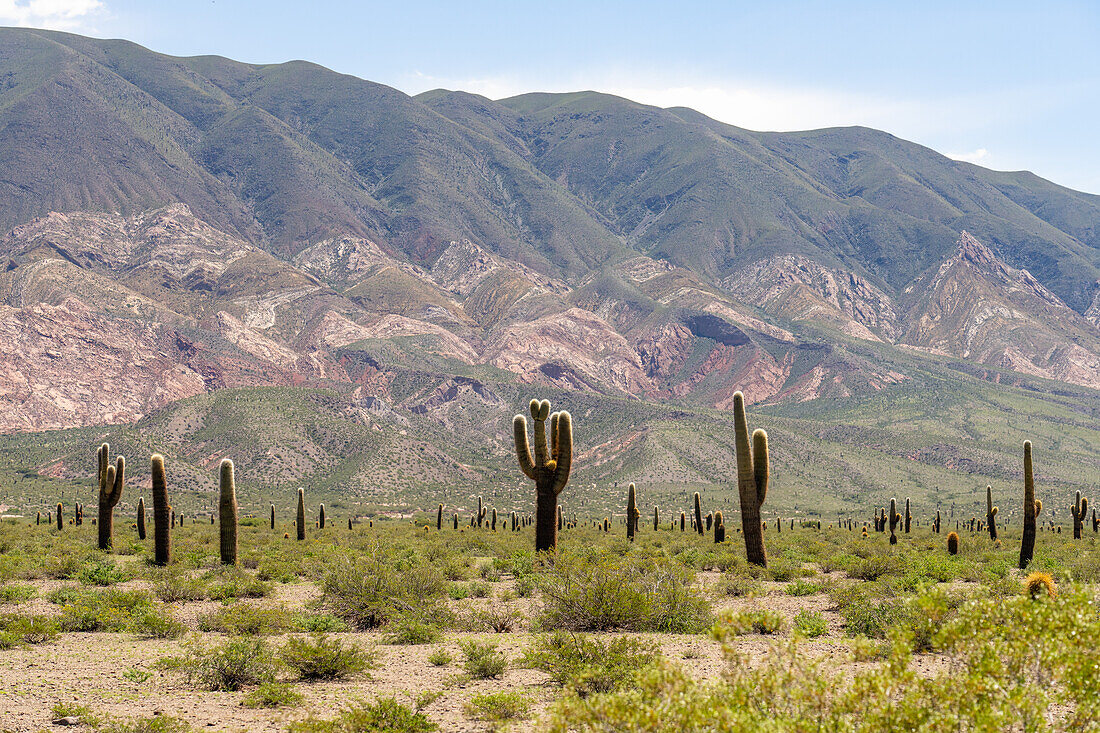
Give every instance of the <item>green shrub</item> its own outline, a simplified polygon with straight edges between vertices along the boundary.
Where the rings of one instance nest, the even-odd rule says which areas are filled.
[[[155,715],[148,718],[136,718],[125,721],[111,721],[97,728],[97,733],[186,733],[193,729],[184,721],[173,716]]]
[[[298,630],[306,632],[340,633],[350,631],[350,626],[343,620],[331,614],[299,614],[295,617],[294,625]]]
[[[463,666],[464,671],[473,679],[489,679],[501,677],[507,666],[507,659],[498,650],[495,642],[483,643],[471,639],[460,642],[460,648],[464,655]]]
[[[204,599],[206,595],[205,585],[199,580],[191,577],[188,572],[175,566],[170,566],[163,568],[156,568],[151,576],[155,595],[162,601],[166,603],[197,601]]]
[[[34,598],[38,595],[38,591],[32,586],[16,584],[9,584],[7,585],[0,585],[0,604],[18,604]]]
[[[383,637],[383,643],[394,645],[417,645],[435,643],[442,639],[442,632],[435,626],[426,623],[415,617],[402,615],[389,624]]]
[[[532,705],[531,700],[524,694],[517,692],[499,692],[478,695],[474,696],[464,704],[464,711],[470,717],[476,720],[491,722],[504,722],[528,719]]]
[[[361,704],[344,709],[335,720],[320,720],[311,716],[305,720],[291,723],[287,733],[430,733],[438,728],[422,713],[411,709],[397,702],[395,698],[380,698],[373,703]]]
[[[338,556],[331,564],[331,569],[325,573],[322,584],[325,603],[339,616],[359,629],[372,629],[382,626],[403,614],[415,613],[423,617],[447,619],[447,611],[439,602],[446,583],[436,569],[430,567],[418,566],[398,571],[386,558],[376,543],[361,557]]]
[[[751,609],[738,611],[725,611],[720,614],[718,626],[722,631],[736,635],[752,633],[768,635],[780,632],[786,625],[786,621],[782,614],[766,609]]]
[[[280,651],[280,659],[303,680],[314,681],[342,679],[376,667],[375,656],[353,644],[346,646],[341,639],[317,632],[309,638],[291,637]]]
[[[557,558],[552,570],[541,577],[540,587],[543,604],[538,620],[541,628],[586,631],[620,630],[678,633],[697,633],[708,627],[712,620],[709,604],[694,585],[695,573],[677,562],[664,557],[646,558],[634,553],[626,555],[598,554],[577,555],[562,553]]]
[[[228,601],[244,598],[258,598],[266,596],[272,591],[272,585],[238,568],[218,570],[213,576],[214,580],[208,588],[207,595],[211,600]]]
[[[50,601],[61,606],[61,612],[58,623],[61,630],[67,632],[131,632],[143,635],[159,636],[172,629],[168,635],[173,636],[181,627],[173,625],[169,611],[144,591],[124,591],[113,589],[101,591],[77,588],[64,588],[52,592],[48,597]]]
[[[724,578],[718,585],[716,590],[718,594],[731,597],[746,597],[758,594],[762,588],[761,583],[756,579],[749,577],[735,575]]]
[[[550,634],[535,636],[522,659],[522,665],[546,672],[556,684],[570,688],[582,697],[592,693],[604,693],[621,689],[632,680],[638,671],[652,663],[658,656],[658,647],[651,641],[627,637],[611,638],[606,641],[591,635],[555,632]]]
[[[282,633],[292,626],[292,616],[284,606],[269,607],[246,604],[237,604],[220,608],[199,618],[199,629],[205,632],[218,632],[233,635],[268,635]]]
[[[250,708],[267,708],[296,707],[304,701],[304,696],[290,684],[273,682],[267,682],[260,685],[246,695],[242,700],[242,706]]]
[[[46,616],[34,615],[0,614],[0,650],[8,649],[26,644],[40,644],[54,639],[59,631],[55,620]]]
[[[101,718],[88,706],[79,704],[72,702],[65,702],[59,701],[51,707],[50,714],[52,719],[71,717],[79,718],[83,725],[95,728],[99,726],[101,722]]]
[[[448,586],[447,591],[448,597],[454,600],[462,600],[471,596],[470,584],[464,583],[453,583]]]
[[[205,649],[198,640],[193,642],[189,654],[179,661],[178,665],[185,674],[189,683],[214,691],[235,691],[249,685],[256,685],[274,681],[276,671],[271,659],[270,651],[261,637],[243,637],[231,640],[213,649]]]
[[[823,590],[823,586],[819,583],[806,581],[802,579],[798,579],[786,586],[785,591],[787,595],[798,597],[812,595],[819,593]]]
[[[127,575],[118,568],[113,560],[106,558],[98,558],[84,564],[76,574],[76,578],[81,584],[106,587],[127,580]]]
[[[427,658],[428,662],[434,666],[440,667],[448,665],[452,661],[452,657],[446,650],[441,648],[435,651]]]
[[[814,638],[828,633],[828,626],[827,622],[820,612],[802,609],[794,616],[794,626],[800,634],[808,638]]]

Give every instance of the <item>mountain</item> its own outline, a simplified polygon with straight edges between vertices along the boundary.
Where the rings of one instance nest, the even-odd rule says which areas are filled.
[[[595,92],[525,95],[499,100],[441,89],[415,96],[305,62],[253,66],[217,57],[172,58],[132,44],[29,29],[0,29],[0,337],[0,432],[10,434],[0,471],[29,471],[39,480],[76,480],[83,442],[110,434],[133,452],[165,446],[196,491],[215,457],[233,452],[259,491],[307,480],[386,505],[394,482],[438,493],[455,482],[498,487],[509,480],[507,420],[533,394],[551,394],[594,432],[578,436],[583,478],[593,484],[639,478],[674,491],[728,482],[727,412],[738,389],[796,447],[776,445],[777,466],[811,501],[813,487],[843,478],[859,492],[884,490],[878,470],[906,476],[922,492],[957,467],[998,476],[1018,434],[1012,405],[1024,400],[1062,425],[1091,410],[1100,379],[1100,199],[1026,174],[989,171],[866,127],[766,134],[737,128],[684,108],[662,109]],[[960,395],[983,404],[994,425],[979,447],[954,445],[977,432],[956,399],[950,430],[922,421],[923,443],[875,420],[884,403],[916,420],[912,401],[930,393]],[[1065,464],[1057,481],[1076,486],[1090,457],[1084,453]],[[844,457],[854,451],[879,451],[874,469]],[[838,488],[833,500],[842,506],[856,495]]]

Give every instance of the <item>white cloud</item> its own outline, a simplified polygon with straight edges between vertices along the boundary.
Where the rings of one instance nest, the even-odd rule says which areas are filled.
[[[87,22],[104,9],[103,1],[99,0],[0,0],[0,24],[14,26],[45,28],[59,30],[84,30]]]
[[[946,153],[947,157],[955,160],[977,164],[981,164],[989,158],[989,151],[984,148],[979,148],[971,152],[961,153]]]

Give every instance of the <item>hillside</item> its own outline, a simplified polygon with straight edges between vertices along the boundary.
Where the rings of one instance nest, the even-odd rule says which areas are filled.
[[[611,509],[616,483],[642,480],[675,503],[697,488],[721,495],[730,483],[727,411],[739,389],[775,437],[779,506],[800,512],[842,509],[871,494],[903,493],[965,503],[982,481],[1012,479],[1018,445],[1026,437],[1062,448],[1047,478],[1060,489],[1087,485],[1100,372],[1100,199],[1026,174],[989,171],[865,127],[763,134],[723,124],[688,109],[661,109],[594,92],[525,95],[497,101],[442,89],[415,96],[305,62],[254,66],[216,57],[175,58],[126,43],[27,29],[0,29],[0,339],[1,482],[24,498],[81,485],[91,445],[105,436],[135,455],[164,450],[200,505],[219,457],[237,457],[248,501],[263,502],[305,481],[336,500],[381,508],[512,491],[518,484],[508,446],[507,421],[533,395],[548,396],[578,416],[580,505]]]

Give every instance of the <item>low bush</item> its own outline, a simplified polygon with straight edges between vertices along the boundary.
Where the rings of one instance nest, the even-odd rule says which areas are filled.
[[[473,679],[490,679],[499,678],[504,672],[507,666],[507,658],[497,650],[497,646],[495,642],[484,643],[473,640],[466,640],[460,643],[460,648],[464,655],[463,666],[464,671]]]
[[[658,657],[658,647],[651,641],[628,637],[612,638],[605,641],[596,636],[561,632],[535,636],[520,661],[523,666],[546,672],[555,683],[571,689],[582,697],[592,693],[605,693],[621,689],[629,683],[639,671],[652,663]]]
[[[295,689],[293,685],[285,683],[268,682],[259,685],[248,693],[242,700],[241,704],[245,707],[252,708],[275,708],[296,707],[304,701],[304,696]]]
[[[311,716],[304,720],[291,723],[287,733],[429,733],[438,729],[422,712],[411,709],[391,697],[379,699],[372,703],[363,703],[346,708],[333,720],[321,720]]]
[[[464,711],[470,717],[476,720],[498,723],[519,720],[529,719],[532,702],[527,696],[519,692],[499,692],[475,695],[464,704]]]
[[[58,631],[58,626],[55,620],[46,616],[34,615],[0,614],[0,651],[27,644],[39,644],[47,642],[55,638]]]
[[[375,655],[352,644],[346,646],[341,639],[321,633],[317,633],[308,638],[293,637],[288,640],[280,652],[280,659],[302,679],[308,681],[326,681],[346,678],[376,667]]]
[[[190,683],[215,691],[235,691],[249,685],[256,685],[274,681],[276,670],[271,660],[271,652],[261,637],[243,637],[228,641],[217,647],[208,650],[198,641],[192,642],[189,653],[181,659],[169,659],[167,666],[176,666],[182,670]]]

